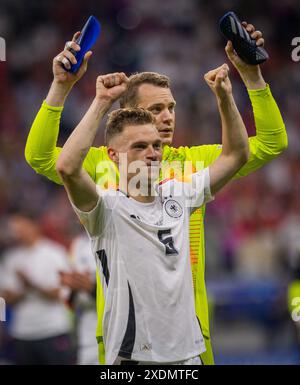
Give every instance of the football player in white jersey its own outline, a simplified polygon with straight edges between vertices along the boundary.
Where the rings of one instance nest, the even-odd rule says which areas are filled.
[[[222,124],[222,153],[210,167],[193,174],[183,181],[172,179],[155,184],[159,175],[162,156],[162,143],[151,113],[140,108],[117,110],[110,115],[106,128],[106,140],[109,156],[119,169],[120,177],[117,188],[99,189],[82,167],[84,159],[95,138],[101,120],[112,104],[126,89],[127,77],[121,73],[99,76],[96,83],[96,96],[89,109],[64,146],[56,165],[74,209],[89,234],[105,298],[103,325],[103,335],[106,354],[106,365],[134,361],[141,363],[196,364],[200,353],[206,350],[195,309],[192,278],[189,254],[189,215],[197,208],[212,199],[212,195],[219,191],[247,161],[249,152],[247,132],[234,100],[228,75],[229,67],[225,64],[205,75],[205,79],[216,96]]]

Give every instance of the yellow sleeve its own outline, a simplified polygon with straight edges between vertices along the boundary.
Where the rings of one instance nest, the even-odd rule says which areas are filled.
[[[256,136],[249,138],[250,156],[248,161],[239,171],[235,177],[245,176],[255,171],[271,160],[281,154],[287,147],[288,141],[285,126],[281,114],[268,85],[267,87],[259,90],[248,90],[253,110],[256,129]],[[206,145],[202,146],[196,146],[189,148],[186,147],[186,158],[192,160],[194,164],[197,161],[203,161],[205,167],[209,166],[220,154],[222,149],[221,145]]]
[[[54,107],[49,105],[44,101],[33,123],[28,136],[25,149],[25,157],[27,162],[36,172],[45,176],[52,181],[58,184],[63,184],[55,168],[56,162],[61,151],[61,148],[56,146],[57,140],[58,138],[61,115],[63,107]],[[102,160],[103,154],[98,148],[92,147],[88,153],[83,164],[84,169],[88,172],[92,179],[95,181],[96,177],[96,165]]]

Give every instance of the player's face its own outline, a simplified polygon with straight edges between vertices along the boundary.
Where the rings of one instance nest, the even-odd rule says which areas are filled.
[[[161,162],[162,156],[162,142],[157,130],[155,126],[151,124],[142,125],[130,126],[125,127],[122,136],[122,143],[121,145],[123,152],[127,152],[128,164],[135,161],[140,161],[144,162],[146,166],[150,166],[152,162]]]
[[[171,145],[174,133],[175,125],[175,107],[176,103],[171,92],[170,88],[164,88],[156,86],[149,84],[143,84],[139,87],[138,94],[138,106],[145,109],[149,111],[155,116],[156,126],[163,144]]]
[[[118,163],[120,174],[126,170],[127,170],[127,181],[139,174],[143,180],[152,183],[157,179],[159,175],[160,163],[162,159],[162,141],[155,126],[151,124],[147,124],[143,125],[126,126],[121,135],[120,134],[115,144],[118,154]]]
[[[15,215],[10,218],[9,225],[9,227],[10,233],[12,237],[17,243],[26,244],[32,240],[36,232],[36,229],[34,224],[29,220],[20,216],[16,215]]]

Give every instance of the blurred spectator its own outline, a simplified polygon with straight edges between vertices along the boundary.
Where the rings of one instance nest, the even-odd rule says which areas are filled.
[[[61,287],[59,279],[59,272],[68,269],[66,252],[61,246],[41,236],[36,217],[21,211],[10,216],[9,225],[15,246],[7,251],[4,261],[1,284],[2,294],[7,304],[13,308],[13,317],[10,329],[10,334],[13,338],[16,364],[69,364],[74,363],[70,332],[70,318],[66,308],[62,302],[61,293]]]
[[[78,230],[74,215],[61,188],[34,173],[24,160],[24,147],[29,128],[51,81],[51,59],[83,24],[90,14],[94,14],[102,22],[102,34],[94,48],[88,71],[72,92],[63,113],[59,138],[61,145],[78,122],[94,94],[94,82],[97,75],[117,71],[124,71],[128,74],[137,71],[157,71],[170,76],[178,108],[176,112],[177,123],[174,146],[220,143],[220,124],[214,100],[203,80],[204,72],[227,61],[224,51],[225,42],[218,32],[218,20],[227,10],[234,10],[241,18],[251,22],[264,33],[270,60],[262,66],[263,73],[269,83],[285,120],[289,138],[289,147],[279,159],[243,180],[234,182],[207,208],[206,224],[206,281],[217,279],[220,283],[223,277],[229,275],[233,281],[238,272],[251,273],[251,277],[266,278],[274,275],[284,282],[298,257],[295,251],[298,246],[300,226],[299,194],[300,186],[300,157],[299,153],[300,135],[300,80],[299,63],[291,61],[292,39],[299,35],[300,15],[299,0],[265,1],[232,0],[227,2],[196,0],[139,1],[135,0],[103,0],[100,7],[98,1],[92,0],[74,4],[69,0],[36,2],[38,1],[2,0],[0,7],[0,36],[6,39],[7,62],[0,62],[0,215],[5,215],[12,208],[22,206],[35,209],[42,215],[44,228],[50,237],[68,247]],[[251,108],[248,96],[235,71],[230,69],[234,95],[250,135],[254,127]],[[103,130],[100,129],[96,144],[103,144]]]
[[[71,271],[62,273],[61,278],[61,283],[71,289],[70,302],[74,309],[75,314],[77,337],[77,353],[79,365],[98,365],[98,347],[96,339],[97,314],[96,311],[96,264],[91,249],[90,240],[85,233],[76,238],[71,245]]]

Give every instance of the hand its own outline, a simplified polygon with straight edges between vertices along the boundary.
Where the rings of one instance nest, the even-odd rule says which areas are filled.
[[[217,97],[217,98],[222,99],[232,94],[232,88],[230,80],[228,76],[229,68],[227,64],[223,64],[223,65],[215,69],[210,71],[204,75],[204,78],[206,82],[211,89]]]
[[[69,87],[73,86],[83,75],[87,69],[88,62],[93,52],[88,51],[85,55],[82,63],[77,72],[73,73],[67,72],[64,66],[68,69],[72,67],[70,63],[75,64],[77,63],[75,56],[71,51],[71,49],[77,52],[80,51],[80,46],[74,41],[80,36],[80,32],[76,32],[73,37],[72,41],[68,41],[65,46],[65,49],[60,53],[53,59],[53,69],[54,81],[61,85],[65,85]]]
[[[33,283],[31,281],[26,274],[21,271],[16,271],[16,273],[18,277],[24,286],[25,288],[30,289],[34,289],[35,287]]]
[[[61,282],[62,285],[67,286],[73,290],[76,291],[84,291],[88,292],[88,293],[92,291],[94,284],[93,280],[92,280],[89,272],[82,273],[75,271],[71,272],[67,272],[69,273],[64,272],[60,272]]]
[[[247,88],[257,89],[258,88],[265,88],[266,84],[261,74],[260,67],[259,65],[250,65],[245,62],[238,56],[234,50],[232,42],[228,40],[225,50],[227,56],[239,73]],[[256,40],[257,46],[263,47],[265,42],[262,32],[255,29],[253,25],[248,23],[244,21],[242,23],[243,27],[247,30],[251,37]]]
[[[67,286],[71,288],[72,288],[72,273],[61,271],[59,271],[60,280],[60,284],[63,286]]]
[[[111,74],[98,76],[96,83],[96,99],[107,102],[112,104],[116,100],[126,91],[127,87],[128,80],[127,76],[123,73],[115,73]]]

